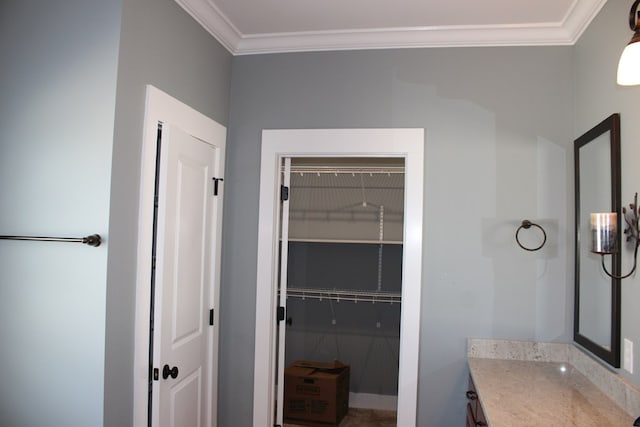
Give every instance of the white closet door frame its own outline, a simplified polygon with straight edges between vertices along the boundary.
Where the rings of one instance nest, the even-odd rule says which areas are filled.
[[[397,426],[415,426],[417,422],[417,404],[421,306],[423,193],[424,177],[424,129],[290,129],[286,130],[263,130],[262,137],[258,241],[254,379],[253,427],[274,426],[274,381],[277,292],[279,190],[281,161],[286,157],[390,157],[405,158],[405,187],[402,303],[401,316]]]

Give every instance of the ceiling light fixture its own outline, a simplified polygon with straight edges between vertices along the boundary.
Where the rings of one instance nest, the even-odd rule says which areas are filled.
[[[620,58],[617,73],[617,84],[626,86],[635,85],[640,85],[640,42],[640,27],[638,24],[640,17],[640,12],[637,11],[640,0],[635,0],[631,7],[629,15],[629,25],[634,34],[627,46],[625,48]]]

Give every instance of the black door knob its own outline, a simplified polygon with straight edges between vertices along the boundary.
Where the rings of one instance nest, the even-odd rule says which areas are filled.
[[[165,364],[163,368],[162,375],[163,379],[167,379],[170,375],[172,379],[174,379],[178,377],[179,371],[177,365],[172,368],[167,364]]]

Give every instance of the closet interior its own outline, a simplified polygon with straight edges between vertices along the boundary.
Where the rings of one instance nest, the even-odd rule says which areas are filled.
[[[297,360],[331,361],[338,360],[351,366],[350,389],[352,397],[377,395],[393,399],[397,396],[400,337],[400,315],[402,300],[403,219],[404,193],[404,158],[293,158],[290,167],[287,269],[287,321],[285,345],[285,362],[287,366]]]

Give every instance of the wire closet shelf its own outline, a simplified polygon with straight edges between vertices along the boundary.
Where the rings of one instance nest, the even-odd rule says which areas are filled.
[[[302,299],[306,299],[324,301],[344,301],[357,303],[361,302],[374,304],[376,303],[399,304],[403,301],[401,293],[388,292],[364,291],[349,290],[327,289],[301,288],[291,287],[287,289],[287,297]]]
[[[353,175],[360,174],[367,174],[371,175],[378,174],[390,175],[394,174],[404,174],[405,170],[404,166],[369,166],[365,165],[359,166],[347,166],[343,165],[335,166],[305,165],[291,165],[291,173],[303,175],[306,174],[312,174],[319,175],[328,174],[332,175],[345,174]]]
[[[390,292],[381,290],[381,260],[379,256],[378,263],[378,291],[370,291],[347,289],[340,289],[293,287],[287,287],[287,298],[294,298],[304,300],[309,300],[363,303],[402,304],[402,292]],[[314,165],[292,165],[290,173],[300,176],[309,175],[313,176],[340,175],[349,175],[356,177],[382,175],[391,176],[404,175],[405,169],[403,165],[359,165],[355,166],[347,165],[332,165],[328,166]],[[376,212],[379,216],[380,227],[379,244],[383,245],[383,223],[384,208],[382,205]],[[361,177],[358,186],[362,191],[362,198],[354,206],[366,205],[365,200],[365,185]],[[294,239],[290,241],[308,241],[309,239]],[[321,239],[313,239],[311,240],[324,241]]]

